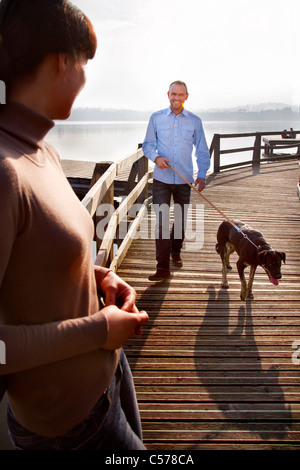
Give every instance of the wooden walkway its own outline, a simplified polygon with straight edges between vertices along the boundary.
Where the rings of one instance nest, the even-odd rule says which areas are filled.
[[[117,274],[134,286],[138,294],[138,307],[148,312],[151,321],[143,329],[143,336],[132,339],[124,347],[133,372],[141,412],[145,444],[149,450],[286,449],[300,449],[300,203],[296,190],[299,174],[299,162],[274,163],[262,165],[257,171],[249,167],[213,175],[204,194],[229,217],[239,218],[262,232],[274,249],[286,252],[287,260],[282,269],[283,278],[278,288],[270,284],[262,268],[258,268],[254,281],[254,300],[243,302],[239,299],[240,284],[234,261],[238,258],[232,255],[233,269],[229,276],[230,290],[221,289],[221,261],[215,250],[216,232],[222,219],[217,212],[205,203],[204,210],[204,240],[202,248],[199,234],[194,243],[187,241],[183,256],[184,264],[181,269],[175,267],[171,281],[152,284],[146,279],[155,269],[154,239],[145,239],[148,231],[141,227],[141,238],[134,241]],[[190,220],[195,226],[196,206],[204,204],[202,198],[193,191]],[[150,226],[154,216],[149,210]],[[292,349],[295,341],[299,341],[297,349]]]
[[[286,252],[287,260],[282,269],[283,277],[278,288],[270,284],[262,269],[258,268],[254,281],[254,301],[241,302],[239,298],[240,285],[232,256],[233,269],[229,276],[230,290],[221,289],[221,262],[215,250],[216,232],[222,218],[193,191],[188,237],[183,254],[184,266],[173,270],[173,277],[168,283],[152,284],[146,279],[155,269],[154,240],[150,237],[146,225],[142,224],[140,238],[134,241],[118,273],[138,291],[138,307],[149,312],[150,321],[143,329],[143,336],[130,340],[124,347],[133,372],[141,412],[145,444],[149,450],[284,449],[300,449],[300,354],[292,346],[295,341],[300,341],[300,202],[295,188],[300,175],[298,162],[274,163],[253,170],[251,166],[210,176],[205,195],[228,216],[242,219],[263,233],[273,248]],[[7,437],[5,413],[5,399],[0,406],[0,450],[12,448]],[[149,226],[153,228],[154,216],[149,210]],[[199,221],[204,214],[204,234]],[[296,360],[292,361],[293,352]]]

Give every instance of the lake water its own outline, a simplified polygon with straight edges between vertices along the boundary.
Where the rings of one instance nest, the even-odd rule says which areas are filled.
[[[47,140],[55,146],[59,153],[62,159],[89,161],[115,161],[134,152],[143,140],[146,132],[147,122],[141,121],[137,122],[127,121],[121,122],[115,121],[82,122],[76,121],[67,121],[63,122],[58,122],[48,135]],[[266,132],[279,131],[292,128],[299,131],[300,125],[299,121],[292,122],[274,121],[204,121],[203,124],[208,145],[210,146],[214,133],[225,134],[255,132]],[[254,137],[248,138],[221,139],[221,149],[224,150],[229,148],[250,147],[254,145]],[[248,160],[252,158],[252,152],[244,152],[242,153],[231,154],[222,156],[221,165],[232,163],[236,161]]]

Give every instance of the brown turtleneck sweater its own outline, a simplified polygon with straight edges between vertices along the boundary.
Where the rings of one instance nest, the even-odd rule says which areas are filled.
[[[0,364],[0,375],[7,375],[7,393],[11,408],[17,420],[29,430],[38,434],[51,437],[63,434],[85,418],[108,386],[115,372],[119,352],[100,349],[107,337],[107,326],[105,316],[100,312],[91,249],[94,229],[91,218],[72,190],[62,171],[57,152],[43,140],[54,123],[17,102],[1,105],[0,120],[0,339],[6,343],[6,364]],[[103,268],[103,279],[108,271]]]

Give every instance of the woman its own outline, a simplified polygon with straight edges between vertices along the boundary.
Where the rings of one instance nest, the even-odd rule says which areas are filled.
[[[57,152],[43,140],[56,119],[64,119],[69,116],[73,102],[85,83],[85,64],[95,55],[96,39],[92,25],[83,13],[66,0],[2,0],[0,4],[0,79],[5,82],[7,91],[7,104],[1,106],[0,119],[0,271],[0,339],[6,344],[6,364],[0,364],[0,377],[2,385],[6,379],[8,402],[8,423],[11,439],[17,449],[145,449],[141,439],[140,423],[131,373],[121,346],[128,338],[141,331],[141,326],[148,321],[147,313],[136,310],[134,290],[108,269],[92,266],[91,247],[94,229],[92,221],[70,187],[61,169]],[[105,307],[100,309],[96,290],[100,290],[105,300]]]

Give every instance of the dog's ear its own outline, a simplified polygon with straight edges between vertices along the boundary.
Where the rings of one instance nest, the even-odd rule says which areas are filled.
[[[266,264],[266,257],[268,253],[268,251],[266,250],[259,252],[257,257],[258,263],[261,267],[262,266],[265,264]]]
[[[283,252],[277,252],[284,263],[286,262],[286,254]]]

